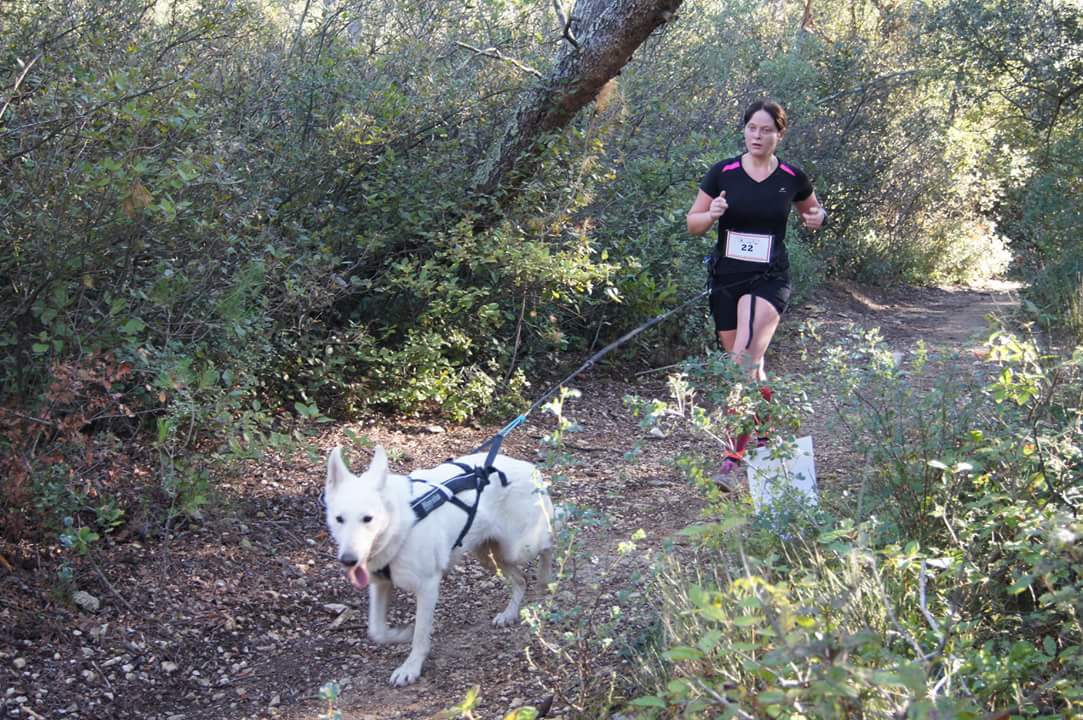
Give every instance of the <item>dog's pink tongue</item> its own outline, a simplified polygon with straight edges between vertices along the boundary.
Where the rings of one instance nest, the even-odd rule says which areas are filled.
[[[365,589],[369,582],[369,577],[365,568],[359,563],[350,567],[347,572],[347,576],[352,585],[359,590]]]

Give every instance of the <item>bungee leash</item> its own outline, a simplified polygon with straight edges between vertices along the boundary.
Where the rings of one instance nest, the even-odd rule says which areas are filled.
[[[454,504],[466,514],[464,525],[453,545],[453,549],[461,546],[475,519],[482,491],[489,483],[489,476],[495,472],[504,486],[508,484],[507,476],[493,465],[504,440],[509,433],[525,422],[528,416],[579,374],[593,367],[599,359],[644,331],[712,293],[709,287],[677,306],[655,317],[626,333],[597,352],[573,372],[548,390],[524,412],[502,428],[499,432],[476,448],[470,454],[488,451],[484,464],[472,467],[467,464],[449,460],[445,464],[455,465],[463,472],[449,479],[436,483],[410,478],[412,485],[429,485],[429,490],[411,500],[410,505],[415,517],[415,524],[421,521],[437,508],[446,503]],[[476,493],[472,505],[461,501],[456,494],[473,489]]]
[[[466,515],[466,522],[453,547],[459,547],[472,524],[476,513],[482,490],[489,484],[489,476],[495,472],[504,486],[509,483],[506,475],[494,467],[493,463],[507,435],[526,421],[528,416],[579,374],[593,367],[598,360],[636,336],[710,294],[713,290],[708,287],[679,305],[651,319],[623,335],[594,354],[573,372],[548,390],[525,411],[506,425],[492,437],[469,453],[473,454],[488,450],[485,462],[480,466],[471,467],[466,464],[448,460],[446,464],[456,465],[463,472],[449,479],[435,483],[410,477],[411,485],[428,485],[429,489],[411,500],[410,506],[415,516],[415,524],[421,521],[437,508],[446,503],[456,504]],[[457,499],[456,494],[472,489],[477,493],[471,506]],[[324,493],[320,493],[320,504],[326,508]]]
[[[529,415],[579,374],[593,367],[595,363],[610,352],[646,330],[661,322],[672,315],[699,301],[711,293],[712,289],[708,287],[683,303],[649,320],[610,343],[593,355],[577,369],[547,391],[524,412],[507,424],[491,438],[473,450],[472,454],[488,449],[488,453],[483,468],[490,469],[503,441],[509,433],[526,421]]]

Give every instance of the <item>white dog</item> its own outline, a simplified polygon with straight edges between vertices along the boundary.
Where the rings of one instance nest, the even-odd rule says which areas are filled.
[[[429,501],[447,496],[435,486],[465,472],[451,462],[407,476],[391,474],[383,447],[377,447],[369,468],[361,475],[352,475],[342,460],[340,447],[330,452],[325,495],[327,525],[338,546],[338,558],[347,568],[347,578],[358,590],[369,587],[369,638],[378,643],[412,642],[411,652],[405,662],[391,674],[391,685],[402,686],[416,681],[430,649],[433,618],[442,575],[467,552],[472,552],[484,566],[503,574],[511,583],[511,597],[505,609],[494,617],[493,624],[506,625],[517,620],[526,585],[524,567],[540,554],[539,581],[547,585],[552,568],[554,519],[553,506],[533,464],[498,454],[492,465],[505,476],[507,484],[494,472],[480,494],[474,518],[459,547],[454,547],[467,523],[468,513],[452,502],[444,502],[419,520],[410,502],[428,496]],[[415,593],[417,603],[414,627],[389,628],[386,617],[393,585]],[[457,459],[469,467],[484,464],[486,454],[480,453]],[[478,492],[469,489],[454,496],[461,502],[473,507]]]

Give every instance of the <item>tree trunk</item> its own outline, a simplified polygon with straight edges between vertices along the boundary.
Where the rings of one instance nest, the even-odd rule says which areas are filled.
[[[495,219],[502,200],[514,192],[534,171],[546,134],[564,128],[631,59],[634,52],[656,28],[672,19],[682,0],[577,0],[560,57],[552,70],[546,77],[524,92],[514,116],[509,122],[499,143],[495,145],[474,176],[473,187],[479,197],[479,217],[475,227],[489,227]]]

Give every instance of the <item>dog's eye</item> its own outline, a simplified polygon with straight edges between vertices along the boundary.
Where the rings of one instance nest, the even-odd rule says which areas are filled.
[[[342,525],[345,521],[343,515],[339,515],[335,517],[336,522]]]
[[[373,517],[370,515],[364,515],[361,519],[363,523],[368,523],[372,521]]]

